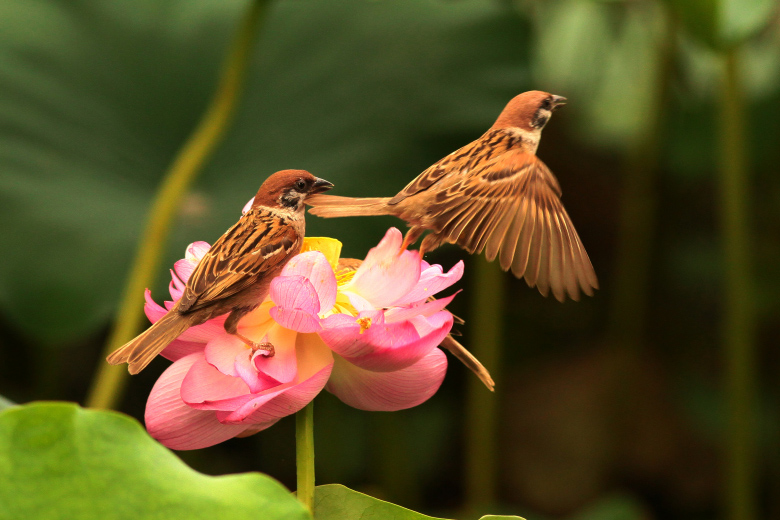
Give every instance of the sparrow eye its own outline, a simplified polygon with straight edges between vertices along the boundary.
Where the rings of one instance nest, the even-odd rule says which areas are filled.
[[[295,184],[295,186],[296,190],[301,191],[305,190],[306,186],[305,182],[302,180],[298,180]]]

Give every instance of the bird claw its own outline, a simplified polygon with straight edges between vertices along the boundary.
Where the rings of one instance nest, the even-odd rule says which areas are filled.
[[[253,354],[258,351],[262,351],[261,355],[268,357],[273,357],[275,354],[275,348],[271,343],[267,342],[260,343],[254,343],[250,346],[252,350]]]
[[[244,336],[238,333],[235,333],[236,336],[249,347],[252,351],[252,355],[258,351],[262,351],[261,354],[267,357],[273,357],[275,354],[275,349],[273,345],[269,342],[263,342],[259,343],[255,342]]]

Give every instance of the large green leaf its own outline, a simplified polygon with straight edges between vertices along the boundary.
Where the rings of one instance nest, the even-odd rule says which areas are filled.
[[[137,422],[119,413],[82,409],[70,403],[37,403],[6,410],[0,414],[0,513],[1,520],[32,519],[41,520],[54,519],[83,520],[90,519],[164,519],[213,520],[219,518],[257,520],[303,520],[311,518],[301,504],[280,484],[268,476],[256,473],[213,477],[201,474],[189,468],[171,452],[149,437]]]
[[[418,520],[443,520],[418,513],[394,504],[377,499],[350,489],[338,484],[316,486],[315,492],[314,515],[317,520],[363,520],[367,519]],[[487,515],[480,520],[523,520],[518,516],[505,516]]]
[[[26,334],[50,343],[62,343],[105,324],[118,298],[151,197],[167,165],[200,116],[213,89],[220,58],[247,0],[139,0],[134,2],[75,0],[11,0],[0,3],[0,219],[0,243],[6,244],[0,263],[0,310]],[[238,218],[240,209],[267,175],[281,168],[305,168],[336,183],[337,194],[388,195],[398,190],[430,163],[483,132],[510,97],[526,88],[526,25],[508,5],[480,0],[406,0],[394,2],[300,0],[273,3],[256,48],[240,111],[227,137],[207,167],[181,213],[165,263],[170,265],[192,240],[213,241]],[[343,219],[331,221],[309,218],[309,235],[333,235],[345,241],[345,254],[362,257],[393,219]],[[162,300],[163,272],[153,295]]]

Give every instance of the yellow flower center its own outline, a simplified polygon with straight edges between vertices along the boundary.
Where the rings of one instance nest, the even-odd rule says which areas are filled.
[[[366,330],[370,328],[372,324],[372,321],[370,317],[365,317],[361,318],[357,318],[356,323],[360,325],[360,334],[363,334]]]
[[[351,281],[354,277],[356,271],[342,271],[338,273],[337,272],[336,277],[337,285],[340,287],[345,285]]]
[[[355,270],[338,270],[339,259],[342,246],[341,242],[335,239],[326,237],[305,237],[301,252],[314,251],[320,251],[326,258],[336,274],[337,285],[339,289],[347,284],[354,278]],[[359,314],[346,295],[339,291],[333,308],[324,312],[326,314],[349,314],[355,316]]]

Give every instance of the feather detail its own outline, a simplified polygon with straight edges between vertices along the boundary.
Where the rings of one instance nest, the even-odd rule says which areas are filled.
[[[142,370],[169,344],[190,327],[206,321],[194,315],[184,316],[172,309],[144,332],[109,355],[107,359],[108,363],[115,365],[127,362],[129,374],[136,374]]]
[[[448,335],[442,342],[440,346],[447,350],[475,374],[485,385],[493,393],[495,384],[489,372],[473,354],[472,354],[462,345],[454,339],[452,335]]]
[[[423,229],[431,231],[422,241],[421,252],[429,251],[446,242],[456,244],[472,254],[484,252],[488,260],[498,259],[502,269],[509,270],[545,295],[551,293],[562,302],[567,296],[577,301],[581,290],[590,296],[598,285],[594,270],[569,217],[560,201],[561,189],[557,179],[535,153],[543,128],[556,108],[566,102],[565,98],[540,91],[531,91],[519,95],[509,102],[492,127],[478,139],[448,155],[424,171],[393,198],[351,198],[326,195],[311,198],[312,214],[327,217],[392,214],[405,220],[412,229],[404,244],[413,243]]]
[[[236,327],[241,317],[261,303],[267,294],[271,280],[279,273],[289,259],[300,251],[305,230],[303,203],[307,197],[332,188],[332,184],[303,170],[284,170],[272,174],[260,187],[249,210],[211,246],[201,259],[191,274],[181,297],[170,311],[143,333],[108,356],[108,362],[112,364],[128,363],[131,375],[139,372],[172,341],[191,326],[203,323],[214,317],[229,314],[225,322],[225,331],[236,335]],[[239,336],[245,342],[250,341]]]
[[[391,215],[395,214],[395,210],[387,205],[391,198],[383,198],[379,197],[371,198],[355,198],[327,195],[316,195],[307,199],[306,203],[314,207],[309,210],[311,214],[325,218],[353,216],[364,216]]]
[[[283,225],[284,219],[272,210],[261,208],[254,208],[245,215],[216,242],[197,265],[177,306],[181,313],[191,312],[213,305],[220,300],[225,300],[239,293],[270,273],[274,273],[283,266],[282,262],[299,251],[302,243],[299,233],[290,225]],[[258,226],[258,222],[267,224]]]

